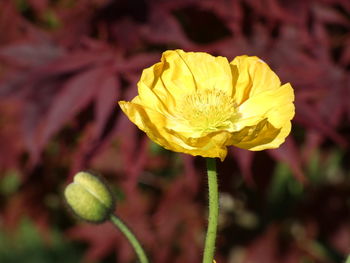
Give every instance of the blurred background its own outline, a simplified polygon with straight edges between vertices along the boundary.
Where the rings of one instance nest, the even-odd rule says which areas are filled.
[[[134,229],[155,263],[193,263],[201,261],[207,214],[207,186],[203,159],[170,152],[154,144],[121,113],[116,101],[134,97],[137,92],[136,84],[143,69],[159,61],[163,50],[179,48],[189,51],[203,51],[232,58],[244,54],[260,56],[279,75],[283,83],[291,82],[296,94],[296,114],[291,135],[279,149],[253,153],[231,147],[228,157],[219,165],[220,203],[221,207],[216,259],[218,263],[342,263],[350,247],[350,0],[202,0],[154,1],[138,0],[1,0],[0,5],[0,263],[102,262],[136,263],[135,254],[121,235],[109,224],[91,225],[78,221],[67,210],[62,197],[63,189],[77,171],[90,170],[100,172],[110,184],[117,199],[116,212]]]

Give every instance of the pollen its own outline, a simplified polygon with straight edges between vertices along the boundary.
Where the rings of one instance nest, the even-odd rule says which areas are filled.
[[[189,94],[184,96],[183,100],[180,102],[179,115],[185,123],[195,131],[208,132],[224,129],[228,129],[234,125],[234,121],[237,117],[236,103],[234,102],[233,98],[223,91],[215,89],[206,89],[204,90],[198,90],[194,93]]]

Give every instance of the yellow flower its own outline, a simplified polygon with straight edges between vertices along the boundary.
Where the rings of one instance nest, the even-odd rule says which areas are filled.
[[[229,63],[225,57],[214,57],[209,54],[200,52],[185,52],[181,50],[164,51],[160,62],[144,70],[138,85],[138,95],[130,102],[120,101],[119,105],[129,119],[148,135],[150,139],[169,150],[207,157],[218,157],[223,161],[227,154],[227,146],[233,145],[237,147],[254,151],[279,147],[291,130],[291,120],[294,115],[294,95],[292,87],[289,83],[282,85],[278,77],[265,62],[256,57],[245,56],[239,56]]]

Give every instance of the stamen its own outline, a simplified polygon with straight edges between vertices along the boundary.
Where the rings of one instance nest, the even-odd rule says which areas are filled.
[[[189,127],[193,127],[193,130],[200,131],[212,131],[229,128],[233,126],[233,121],[237,118],[236,105],[233,99],[224,92],[216,89],[208,89],[189,94],[179,103],[179,114]]]

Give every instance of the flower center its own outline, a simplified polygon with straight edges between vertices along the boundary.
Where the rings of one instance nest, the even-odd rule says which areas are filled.
[[[206,89],[189,94],[183,98],[179,105],[179,115],[186,123],[189,126],[195,131],[201,131],[209,132],[217,130],[228,129],[233,128],[234,121],[237,117],[236,105],[233,99],[224,92],[219,90],[211,89]]]

